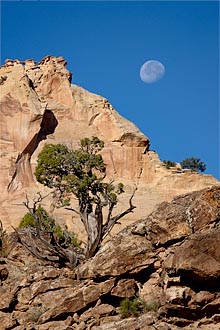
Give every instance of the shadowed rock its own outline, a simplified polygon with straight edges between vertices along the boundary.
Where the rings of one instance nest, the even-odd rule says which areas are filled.
[[[42,330],[63,329],[94,330],[143,329],[172,330],[187,329],[217,330],[220,326],[220,318],[219,314],[220,298],[219,284],[220,274],[219,240],[220,226],[220,186],[177,197],[170,203],[163,203],[145,219],[140,220],[126,228],[108,242],[104,244],[97,255],[91,259],[83,262],[73,270],[59,267],[33,257],[19,242],[16,233],[11,234],[4,243],[4,253],[8,257],[0,259],[1,284],[0,289],[0,318],[2,330],[11,328],[19,330],[32,329]],[[142,300],[142,309],[139,315],[131,315],[125,319],[121,317],[119,305],[126,296],[131,302],[135,296]],[[189,213],[192,215],[189,226]]]

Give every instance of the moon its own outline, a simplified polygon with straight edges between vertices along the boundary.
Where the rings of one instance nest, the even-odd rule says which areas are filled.
[[[165,73],[165,69],[164,65],[160,62],[156,60],[149,60],[143,64],[140,70],[140,77],[143,82],[148,83],[153,83],[159,80],[163,77]]]

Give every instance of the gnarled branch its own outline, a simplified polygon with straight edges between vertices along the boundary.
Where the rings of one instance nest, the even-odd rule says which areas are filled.
[[[137,207],[132,204],[132,202],[133,198],[137,189],[137,187],[136,187],[133,192],[129,200],[129,208],[126,209],[126,210],[119,214],[113,217],[112,218],[110,213],[110,215],[107,220],[107,221],[103,227],[102,234],[102,240],[107,236],[113,227],[118,221],[120,219],[129,213],[133,212],[133,210]]]
[[[68,248],[66,249],[59,245],[56,240],[52,231],[48,232],[42,231],[41,226],[41,221],[40,216],[37,215],[37,210],[39,206],[41,201],[47,196],[42,197],[41,193],[38,191],[38,198],[33,199],[33,204],[34,205],[30,206],[30,202],[27,195],[26,200],[23,204],[28,210],[33,217],[35,221],[36,225],[36,231],[32,228],[26,229],[26,236],[28,236],[28,241],[22,238],[17,229],[15,229],[21,243],[24,247],[36,257],[45,261],[56,262],[56,263],[65,264],[72,268],[76,266],[78,258],[82,259],[82,253],[78,254],[76,250]],[[45,239],[45,234],[49,235],[49,240]]]

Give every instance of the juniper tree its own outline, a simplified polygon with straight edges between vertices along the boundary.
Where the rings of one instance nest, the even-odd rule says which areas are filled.
[[[106,166],[100,153],[104,146],[104,142],[95,136],[90,139],[86,137],[80,141],[79,149],[72,150],[65,146],[60,144],[53,145],[51,144],[45,145],[38,157],[36,170],[35,174],[37,181],[48,187],[53,189],[54,193],[54,197],[58,206],[64,206],[68,209],[78,214],[85,228],[87,235],[87,241],[86,256],[91,257],[97,252],[103,239],[108,235],[115,224],[123,217],[127,214],[133,211],[135,207],[132,203],[134,192],[131,196],[129,202],[129,207],[117,215],[113,215],[113,211],[118,202],[118,196],[125,191],[122,183],[115,185],[114,182],[107,182],[106,177]],[[78,209],[72,208],[70,204],[70,200],[71,196],[75,196],[78,201]],[[104,218],[103,209],[107,207],[107,214]]]
[[[192,171],[199,172],[204,172],[206,170],[206,166],[204,162],[202,162],[199,158],[189,157],[191,158],[187,158],[180,162],[182,168],[185,169],[191,169]]]

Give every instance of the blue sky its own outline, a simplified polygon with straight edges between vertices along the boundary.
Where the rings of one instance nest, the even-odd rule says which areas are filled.
[[[1,1],[1,65],[8,58],[24,60],[31,57],[37,61],[49,54],[66,58],[69,70],[73,73],[73,83],[106,97],[120,114],[135,123],[151,140],[151,149],[157,151],[161,159],[180,161],[187,157],[198,157],[207,164],[206,173],[210,173],[219,179],[219,1],[213,1],[133,1],[97,1],[82,2],[78,1]],[[151,84],[144,83],[139,76],[140,68],[145,61],[153,59],[162,62],[166,70],[164,77],[158,82]]]

